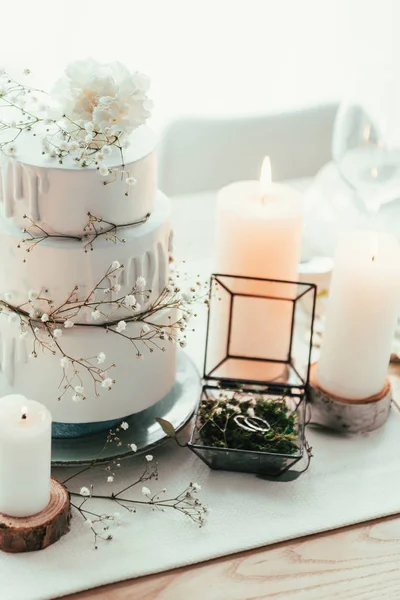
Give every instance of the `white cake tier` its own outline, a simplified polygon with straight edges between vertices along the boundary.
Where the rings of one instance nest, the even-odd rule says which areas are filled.
[[[5,315],[0,315],[0,396],[17,393],[36,400],[45,405],[51,412],[53,421],[69,423],[83,423],[103,421],[121,418],[148,408],[164,397],[171,389],[174,383],[176,368],[176,346],[170,342],[165,341],[165,351],[156,350],[151,354],[142,347],[143,359],[136,358],[134,346],[128,340],[115,334],[108,333],[102,328],[76,327],[65,332],[63,338],[63,350],[72,357],[83,358],[97,356],[100,351],[106,353],[105,368],[115,362],[115,367],[109,369],[107,374],[116,381],[110,390],[98,386],[99,397],[95,396],[93,381],[85,367],[79,370],[85,392],[86,399],[76,403],[72,399],[74,390],[68,389],[62,398],[58,400],[59,395],[64,391],[60,383],[63,373],[59,354],[53,355],[49,352],[44,353],[38,352],[38,358],[29,358],[33,342],[31,335],[21,340],[19,324],[9,322]],[[129,335],[136,335],[139,331],[141,325],[133,323],[128,325]],[[81,383],[75,380],[76,385]]]
[[[26,215],[48,232],[69,235],[81,235],[88,220],[88,213],[115,224],[125,224],[137,221],[153,211],[156,194],[156,181],[155,134],[146,126],[142,126],[132,134],[131,145],[124,153],[124,174],[119,173],[103,178],[95,167],[82,167],[70,156],[66,157],[60,165],[57,160],[42,154],[40,138],[26,132],[18,138],[16,157],[1,156],[1,174],[0,197],[3,215],[23,229],[29,225]],[[110,168],[121,166],[121,156],[117,148],[113,148],[112,154],[103,163]],[[125,180],[128,174],[137,180],[136,185],[128,185]]]
[[[170,201],[159,191],[151,218],[144,224],[118,230],[118,235],[127,241],[114,243],[103,235],[97,238],[93,243],[93,251],[85,251],[85,242],[66,239],[48,238],[39,243],[27,253],[25,249],[31,245],[21,243],[22,232],[4,219],[0,224],[0,245],[2,249],[2,263],[0,271],[0,294],[12,293],[12,305],[19,305],[27,302],[29,290],[33,290],[51,299],[56,307],[65,302],[75,286],[78,286],[78,297],[81,302],[97,285],[115,260],[125,267],[118,271],[115,278],[106,280],[101,286],[110,288],[116,284],[122,286],[118,292],[110,292],[107,296],[107,300],[116,300],[130,293],[140,275],[146,279],[146,289],[151,290],[148,299],[137,294],[137,299],[143,308],[156,299],[167,284],[169,275],[169,260],[171,240],[171,214]],[[92,308],[88,307],[75,318],[76,322],[90,321]],[[105,298],[104,292],[99,289],[90,301],[98,301]],[[128,309],[120,309],[115,317],[119,319],[131,313]],[[105,315],[115,311],[115,306],[111,309],[104,305],[101,310]],[[49,312],[44,301],[38,304],[42,312]]]

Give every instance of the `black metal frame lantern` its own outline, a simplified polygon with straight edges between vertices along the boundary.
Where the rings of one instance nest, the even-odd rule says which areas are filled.
[[[288,410],[296,412],[297,450],[292,454],[254,451],[206,446],[202,443],[199,410],[194,422],[188,447],[212,468],[258,473],[277,476],[290,468],[304,456],[307,448],[305,437],[306,405],[306,393],[309,379],[316,296],[316,285],[307,283],[219,274],[214,274],[211,278],[204,370],[204,383],[200,403],[214,401],[223,394],[255,394],[261,399],[278,400],[286,404]]]

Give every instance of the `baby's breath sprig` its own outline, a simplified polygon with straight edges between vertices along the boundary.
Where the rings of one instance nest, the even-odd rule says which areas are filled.
[[[21,338],[31,337],[33,347],[29,357],[36,360],[43,352],[59,355],[62,374],[59,386],[59,401],[68,391],[72,391],[72,400],[77,403],[87,398],[82,373],[87,372],[93,385],[93,395],[99,397],[100,388],[111,389],[116,381],[109,373],[116,365],[112,362],[106,366],[106,354],[100,350],[97,355],[83,358],[70,355],[65,349],[63,342],[64,331],[76,327],[103,328],[106,332],[125,338],[134,348],[137,359],[142,359],[146,353],[152,354],[155,350],[166,351],[167,343],[175,343],[182,347],[186,346],[186,332],[189,321],[193,314],[192,305],[207,295],[200,281],[187,291],[182,291],[180,287],[171,280],[155,301],[146,307],[151,297],[151,290],[147,289],[145,279],[140,276],[128,293],[121,295],[121,285],[117,282],[124,266],[114,260],[103,276],[89,293],[82,294],[78,285],[74,287],[63,302],[56,304],[48,295],[48,290],[29,290],[27,301],[17,305],[12,304],[12,293],[5,293],[0,298],[0,312],[4,311],[8,316],[8,320],[19,325]],[[140,328],[131,329],[130,324],[139,324]]]
[[[49,233],[39,224],[26,215],[22,215],[28,225],[21,231],[28,236],[22,239],[18,244],[18,248],[24,247],[27,253],[32,252],[36,246],[48,239],[52,238],[61,239],[66,239],[85,243],[83,247],[86,253],[94,248],[93,244],[99,237],[104,236],[106,240],[112,243],[125,243],[126,240],[120,234],[121,229],[143,224],[149,219],[151,213],[148,213],[142,218],[132,222],[117,225],[99,217],[92,215],[89,211],[88,216],[88,220],[83,229],[85,233],[81,236],[55,233]],[[23,262],[27,262],[25,257]]]
[[[197,497],[202,487],[197,483],[191,482],[178,494],[169,494],[165,487],[154,492],[149,489],[150,482],[157,482],[159,478],[158,464],[154,459],[153,455],[147,454],[144,458],[144,468],[140,476],[122,487],[117,485],[121,464],[117,458],[105,467],[98,463],[109,444],[116,444],[119,448],[122,444],[119,435],[120,429],[128,430],[129,424],[123,421],[117,428],[109,431],[106,442],[101,452],[91,464],[66,479],[63,484],[67,486],[73,500],[71,504],[81,517],[92,532],[94,537],[94,546],[97,550],[99,540],[109,541],[113,539],[112,528],[123,523],[124,519],[121,510],[129,516],[136,513],[139,507],[149,507],[160,512],[174,511],[184,516],[200,527],[204,526],[207,509]],[[113,491],[108,494],[97,494],[93,484],[80,487],[79,491],[71,488],[71,483],[86,473],[85,478],[96,468],[105,470],[105,484],[112,485]],[[109,501],[110,506],[116,506],[117,510],[104,513],[96,511],[96,505],[98,500]],[[137,446],[133,443],[128,445],[133,454],[137,452]],[[140,490],[140,498],[132,497],[132,492]]]

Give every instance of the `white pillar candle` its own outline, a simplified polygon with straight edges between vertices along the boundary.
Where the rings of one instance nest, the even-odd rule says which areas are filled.
[[[347,400],[364,399],[379,393],[384,387],[391,351],[391,345],[396,324],[400,297],[400,246],[396,238],[390,234],[365,231],[355,231],[343,238],[339,244],[335,255],[333,272],[320,358],[318,363],[317,376],[320,386],[329,393]]]
[[[297,271],[301,249],[303,204],[301,194],[287,185],[271,183],[271,165],[267,156],[263,164],[260,181],[241,181],[227,186],[219,192],[217,201],[216,246],[213,271],[217,273],[257,278],[297,281]],[[286,302],[254,300],[250,302],[242,299],[237,304],[231,340],[231,351],[244,356],[286,360],[288,355],[292,315],[292,303]],[[260,379],[260,372],[264,380],[274,380],[286,371],[281,364],[267,366],[248,362],[242,364],[242,377],[250,379]],[[288,297],[288,288],[293,298],[296,291],[290,286],[279,287],[275,284],[271,289],[271,295]],[[265,284],[248,283],[246,291],[256,295],[261,289],[263,294],[268,293]],[[216,355],[220,356],[222,351],[218,346],[224,336],[221,331],[220,340],[211,340]],[[228,376],[233,376],[237,366],[236,362]],[[221,316],[218,310],[213,314],[217,319]]]
[[[51,445],[51,416],[46,407],[21,395],[9,395],[0,399],[0,512],[13,517],[27,517],[38,513],[48,505],[50,498]]]

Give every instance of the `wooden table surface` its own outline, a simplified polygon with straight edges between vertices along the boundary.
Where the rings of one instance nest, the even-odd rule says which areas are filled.
[[[385,518],[331,532],[314,535],[214,560],[208,562],[106,586],[65,597],[64,600],[259,600],[272,598],[279,600],[400,600],[400,516]],[[198,257],[198,243],[194,243],[189,231],[193,231],[193,212],[189,209],[190,201],[186,204],[176,202],[174,209],[175,215],[179,213],[178,244],[185,248],[188,260]],[[199,230],[204,232],[202,243],[204,249],[208,249],[211,242],[209,210],[212,206],[212,195],[207,195],[198,217]],[[400,399],[400,367],[391,367],[391,378]]]

